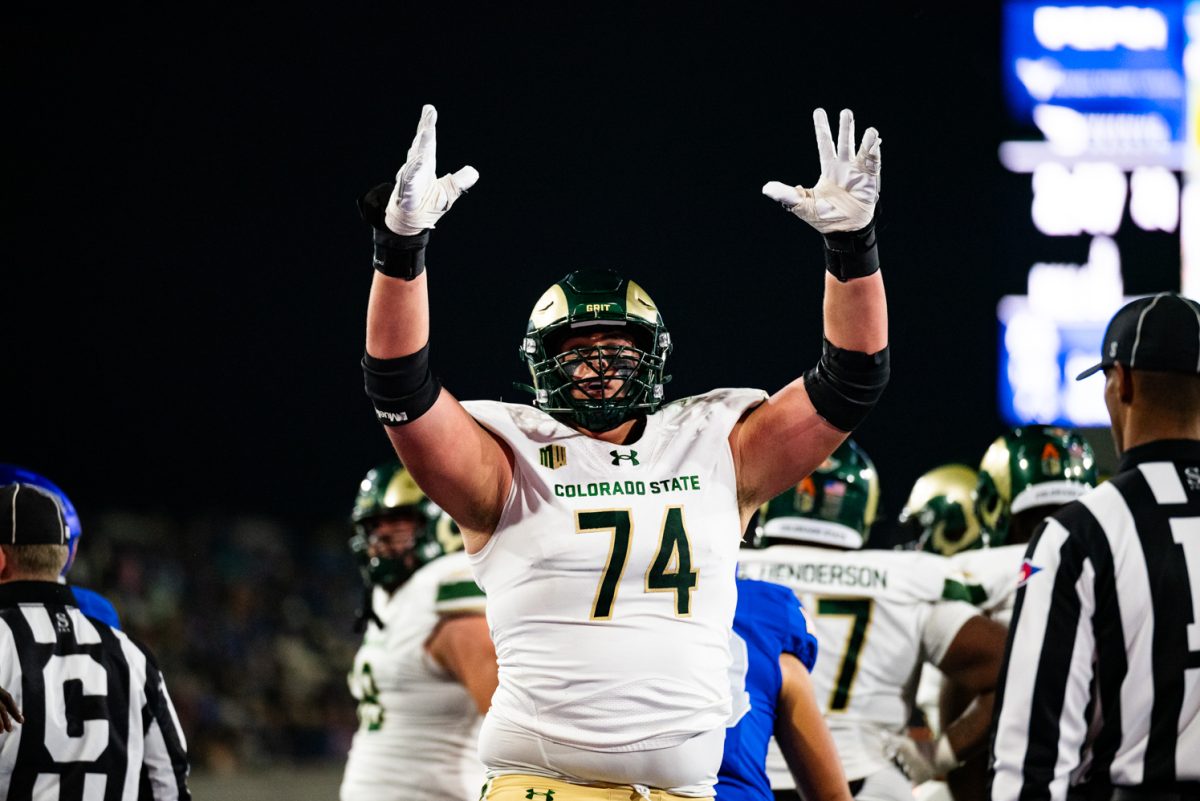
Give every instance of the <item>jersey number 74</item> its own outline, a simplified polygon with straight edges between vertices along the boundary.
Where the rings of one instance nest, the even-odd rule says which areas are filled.
[[[692,569],[691,551],[683,520],[682,506],[668,506],[665,511],[660,530],[658,553],[646,570],[644,592],[675,592],[675,616],[687,617],[691,615],[691,594],[698,582],[699,571]],[[590,617],[594,620],[611,620],[619,585],[628,557],[633,527],[630,509],[615,510],[576,511],[575,520],[577,533],[609,532],[611,538],[609,556],[594,598]]]

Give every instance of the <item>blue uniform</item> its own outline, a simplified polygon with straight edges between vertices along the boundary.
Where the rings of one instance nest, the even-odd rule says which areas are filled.
[[[716,794],[720,801],[772,801],[773,797],[765,766],[768,744],[774,731],[776,702],[783,683],[778,658],[784,653],[794,654],[810,671],[815,663],[817,652],[817,640],[808,631],[799,601],[791,589],[771,583],[747,579],[737,579],[738,598],[733,626],[735,668],[741,658],[744,669],[744,687],[743,704],[748,699],[749,707],[734,726],[727,729]],[[739,701],[735,683],[735,711]]]
[[[117,630],[121,629],[119,618],[114,606],[104,597],[93,591],[73,585],[68,585],[76,600],[80,611],[86,616],[96,619]]]

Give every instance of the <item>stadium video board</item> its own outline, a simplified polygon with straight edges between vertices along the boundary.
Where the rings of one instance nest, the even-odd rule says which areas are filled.
[[[1025,275],[1026,293],[1003,296],[999,303],[999,409],[1009,424],[1046,423],[1080,426],[1108,425],[1097,376],[1076,383],[1073,376],[1098,360],[1104,327],[1113,313],[1131,297],[1156,291],[1200,292],[1197,258],[1187,259],[1187,246],[1197,247],[1198,88],[1200,78],[1200,0],[1136,4],[1006,2],[1002,52],[1004,98],[1016,138],[1001,144],[998,157],[1010,172],[1030,178],[1018,203],[1029,203],[1028,227],[1003,256],[1002,269]],[[1175,260],[1166,274],[1138,275],[1148,262],[1160,265],[1162,255]]]

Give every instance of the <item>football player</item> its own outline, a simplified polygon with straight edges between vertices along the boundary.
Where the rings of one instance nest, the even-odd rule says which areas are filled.
[[[901,528],[915,548],[948,557],[963,550],[981,546],[983,534],[974,506],[975,491],[978,480],[977,471],[963,464],[948,464],[932,469],[917,479],[899,518]],[[931,733],[940,733],[942,674],[936,667],[926,664],[922,670],[917,692],[917,703]],[[964,766],[951,772],[951,777],[958,775],[959,801],[979,797],[985,783]],[[939,801],[953,797],[946,783],[936,778],[913,791],[923,801]],[[987,759],[983,753],[966,764]],[[967,784],[974,788],[967,796]],[[963,711],[960,705],[953,714]]]
[[[974,507],[974,490],[979,480],[978,472],[964,464],[943,464],[919,477],[914,484],[899,518],[900,528],[911,547],[927,552],[949,556],[967,548],[978,548],[983,534]],[[941,733],[941,706],[942,672],[930,664],[924,664],[917,688],[917,704],[929,730],[909,730],[916,740],[927,739],[931,733]],[[946,783],[935,779],[912,791],[922,801],[943,801],[952,797]]]
[[[765,763],[772,734],[778,739],[784,757],[805,798],[826,801],[850,801],[849,789],[832,740],[815,697],[810,675],[817,656],[817,641],[807,629],[807,623],[795,593],[783,586],[749,579],[737,579],[738,600],[733,625],[734,724],[727,729],[716,795],[724,801],[774,801]]]
[[[929,471],[918,478],[898,519],[901,529],[917,549],[948,556],[981,545],[982,529],[975,511],[974,501],[978,475],[977,471],[963,464],[946,464]]]
[[[457,528],[423,493],[398,461],[372,469],[361,482],[352,515],[356,535],[349,541],[369,590],[364,638],[348,678],[351,692],[358,702],[359,729],[354,735],[340,792],[341,801],[387,801],[429,796],[474,801],[483,782],[483,768],[476,755],[477,732],[496,685],[496,659],[484,616],[485,597],[472,578]]]
[[[73,564],[82,532],[81,522],[75,507],[63,491],[47,478],[30,470],[11,464],[0,464],[0,484],[22,483],[31,484],[46,490],[57,498],[63,511],[68,531],[68,557],[60,575],[60,583],[67,584],[67,574]],[[81,612],[86,616],[97,619],[114,629],[121,629],[119,617],[111,602],[95,591],[75,585],[69,586]]]
[[[1034,425],[1012,428],[993,441],[981,461],[974,496],[975,513],[980,523],[980,536],[952,555],[952,561],[971,588],[971,600],[991,618],[1008,627],[1020,582],[1025,549],[1037,525],[1057,510],[1084,494],[1098,482],[1094,454],[1090,444],[1077,432],[1057,426]],[[986,755],[979,755],[948,775],[949,786],[957,801],[973,801],[986,797]],[[951,679],[943,682],[940,691],[940,712],[943,717],[957,715],[970,701],[969,693]]]
[[[892,762],[901,759],[910,775],[918,769],[943,772],[984,747],[990,716],[990,703],[1004,649],[1002,628],[956,597],[962,592],[947,560],[929,553],[864,549],[878,506],[878,478],[869,457],[849,440],[808,477],[764,506],[760,536],[763,549],[743,554],[739,575],[784,584],[800,596],[823,651],[812,678],[855,799],[907,801],[912,798],[910,779]],[[910,718],[919,671],[925,661],[935,665],[984,698],[967,713],[950,724],[936,742],[918,746],[901,735]],[[775,754],[770,762],[772,785],[777,791],[794,786]]]
[[[740,536],[758,506],[819,465],[874,406],[888,376],[886,304],[873,227],[881,161],[878,134],[869,128],[856,152],[853,114],[843,110],[836,145],[823,110],[814,114],[822,176],[811,189],[770,182],[762,190],[825,236],[824,347],[819,364],[772,396],[758,390],[722,389],[666,404],[664,366],[673,345],[658,308],[643,287],[610,271],[575,271],[554,284],[537,299],[519,350],[532,375],[533,405],[457,400],[438,385],[431,372],[425,251],[432,227],[479,174],[470,166],[438,179],[435,167],[435,109],[427,105],[398,180],[370,191],[360,205],[374,229],[376,270],[369,300],[364,370],[368,392],[398,454],[428,494],[461,524],[476,578],[488,594],[488,617],[500,664],[499,687],[480,733],[480,755],[488,769],[487,800],[586,798],[589,786],[622,787],[633,793],[706,797],[712,794],[731,708],[729,635],[736,601],[735,572]],[[520,232],[514,231],[494,254],[498,263],[521,263]],[[470,285],[450,269],[442,280]],[[606,239],[622,254],[619,230]]]
[[[952,559],[969,581],[981,588],[980,606],[993,618],[1008,625],[1020,578],[1020,571],[1026,547],[1037,525],[1060,508],[1080,497],[1097,484],[1097,476],[1094,453],[1089,443],[1077,432],[1057,426],[1034,425],[1010,429],[993,441],[981,461],[974,499],[982,534],[978,545],[956,554]]]

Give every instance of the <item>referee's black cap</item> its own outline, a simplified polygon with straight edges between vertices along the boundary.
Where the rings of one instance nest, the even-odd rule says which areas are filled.
[[[1079,381],[1118,362],[1135,369],[1191,374],[1200,374],[1200,304],[1175,293],[1165,292],[1131,302],[1118,311],[1111,320],[1104,335],[1101,362],[1077,375]]]
[[[15,545],[68,544],[68,532],[62,509],[57,498],[42,488],[27,483],[14,483],[0,487],[0,544]]]

